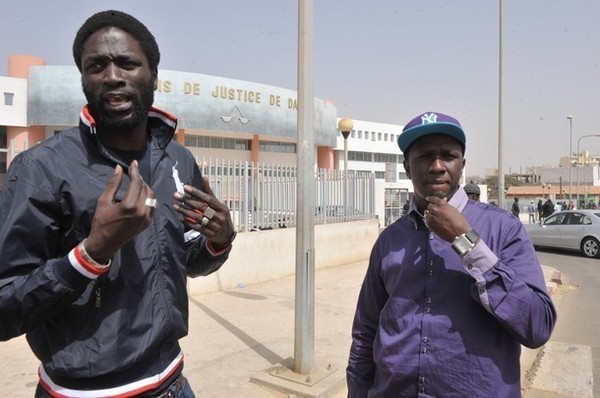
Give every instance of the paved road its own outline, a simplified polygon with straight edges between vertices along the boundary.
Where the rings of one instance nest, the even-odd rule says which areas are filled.
[[[236,290],[197,295],[190,298],[190,335],[181,341],[187,359],[184,371],[197,395],[203,398],[283,398],[289,395],[285,393],[278,392],[249,381],[254,377],[264,377],[267,371],[281,363],[288,363],[294,355],[294,277],[287,277],[282,279],[246,286]],[[367,265],[365,261],[317,271],[315,283],[315,366],[327,375],[324,382],[316,384],[330,383],[339,387],[331,397],[340,398],[346,395],[344,373],[350,342],[350,331],[356,300]],[[37,362],[30,352],[23,337],[0,343],[0,372],[3,376],[4,386],[1,396],[14,397],[32,397],[36,382]],[[528,395],[527,398],[542,398],[551,396]],[[525,361],[527,367],[531,366],[531,361]],[[333,370],[327,371],[329,364]]]
[[[600,260],[584,258],[580,255],[557,251],[538,250],[538,256],[543,263],[561,269],[563,286],[557,290],[554,299],[559,311],[559,318],[551,340],[545,348],[532,386],[542,392],[553,393],[557,395],[539,395],[539,397],[561,397],[584,398],[600,397],[600,383],[593,380],[600,380],[600,318],[598,314],[598,304],[600,300]]]

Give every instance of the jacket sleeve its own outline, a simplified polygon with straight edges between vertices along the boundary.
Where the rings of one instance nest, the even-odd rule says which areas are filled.
[[[375,245],[371,253],[368,269],[360,291],[352,329],[352,340],[346,374],[349,398],[365,398],[370,387],[374,383],[375,365],[373,359],[373,345],[379,323],[379,315],[388,297],[380,272],[381,260]]]
[[[224,250],[220,252],[215,252],[209,249],[207,243],[207,239],[197,231],[187,231],[185,235],[186,247],[186,259],[187,275],[191,277],[204,276],[208,275],[218,270],[228,258],[231,248],[231,244]],[[192,185],[196,187],[202,187],[202,174],[192,157],[193,169],[193,179]]]
[[[523,345],[530,348],[537,348],[548,341],[556,322],[556,310],[547,292],[543,273],[532,244],[521,222],[516,221],[504,227],[501,237],[490,244],[482,241],[464,258],[466,269],[475,279],[472,294],[497,320],[509,332]]]
[[[191,277],[206,276],[220,269],[220,268],[227,259],[232,246],[231,245],[221,252],[212,252],[207,246],[207,242],[206,238],[196,231],[192,232],[190,231],[186,233],[186,259],[187,275]]]
[[[66,308],[81,295],[91,280],[83,275],[72,266],[67,254],[61,255],[57,254],[57,244],[59,237],[60,222],[58,198],[53,197],[49,182],[41,169],[30,162],[25,162],[23,157],[17,157],[11,164],[0,198],[0,340],[7,340],[27,332],[46,320],[55,316]]]

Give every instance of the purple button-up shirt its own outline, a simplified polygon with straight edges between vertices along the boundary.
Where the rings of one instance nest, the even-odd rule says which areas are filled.
[[[497,207],[469,200],[461,187],[448,202],[462,213],[482,240],[462,259],[452,248],[450,244],[429,231],[413,204],[407,214],[383,231],[373,248],[368,269],[359,296],[352,332],[353,338],[347,371],[348,397],[520,397],[520,359],[521,345],[533,348],[541,346],[549,339],[556,321],[556,312],[546,289],[543,273],[531,242],[521,222],[510,213]]]

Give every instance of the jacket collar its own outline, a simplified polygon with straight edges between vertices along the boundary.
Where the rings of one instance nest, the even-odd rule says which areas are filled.
[[[177,119],[175,116],[155,107],[151,107],[148,114],[148,132],[161,148],[165,148],[172,138],[176,130],[177,123]],[[85,105],[80,113],[80,128],[88,134],[96,136],[96,123],[93,117],[89,111],[88,105]]]

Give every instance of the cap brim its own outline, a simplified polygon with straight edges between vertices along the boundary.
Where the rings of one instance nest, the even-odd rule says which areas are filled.
[[[466,142],[464,131],[458,126],[452,123],[435,123],[419,125],[404,131],[398,136],[398,144],[403,153],[405,152],[414,141],[424,136],[434,134],[444,134],[452,137],[459,141],[464,148]]]

